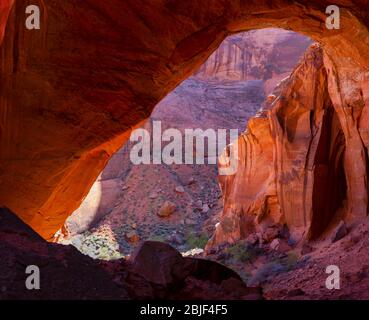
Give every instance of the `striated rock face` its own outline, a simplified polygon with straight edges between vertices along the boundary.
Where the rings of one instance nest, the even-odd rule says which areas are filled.
[[[291,71],[312,41],[308,38],[294,32],[273,28],[256,30],[231,36],[226,39],[201,67],[195,76],[204,79],[235,80],[263,80],[265,93],[269,94],[279,81],[289,75]]]
[[[325,10],[331,1],[305,1],[293,2],[284,0],[256,2],[211,0],[197,1],[160,1],[150,2],[138,0],[86,1],[77,4],[73,0],[57,1],[34,0],[32,4],[39,5],[42,11],[42,26],[40,31],[24,29],[25,13],[24,2],[17,0],[6,21],[9,1],[5,1],[5,13],[1,13],[1,30],[6,29],[1,45],[0,114],[1,123],[0,152],[0,203],[9,207],[46,239],[50,239],[80,203],[110,158],[126,140],[132,127],[149,116],[156,103],[197,69],[216,48],[227,35],[256,28],[279,27],[300,32],[323,44],[325,65],[328,73],[328,91],[345,137],[344,167],[347,184],[347,200],[348,216],[355,218],[365,216],[368,208],[367,165],[369,92],[367,71],[369,64],[367,3],[348,0],[339,0],[334,3],[341,7],[341,30],[329,30],[325,28]]]
[[[5,30],[6,24],[8,17],[10,11],[13,4],[14,0],[3,0],[0,4],[0,43],[2,42]]]
[[[324,65],[322,48],[314,44],[307,52],[302,62],[284,82],[276,90],[277,97],[273,96],[265,103],[263,111],[254,118],[250,120],[246,131],[238,140],[238,152],[239,160],[236,174],[232,176],[219,176],[224,198],[224,210],[221,221],[208,247],[227,242],[234,242],[245,237],[254,232],[263,234],[267,228],[276,224],[287,225],[293,238],[297,241],[303,237],[312,238],[320,236],[330,223],[341,217],[351,219],[347,206],[347,185],[344,167],[345,137],[337,113],[334,108],[328,90],[327,72]]]

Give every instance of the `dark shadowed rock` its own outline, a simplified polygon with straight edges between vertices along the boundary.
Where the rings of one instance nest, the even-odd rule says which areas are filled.
[[[183,259],[180,253],[171,246],[161,242],[153,241],[145,241],[134,252],[131,257],[133,268],[136,272],[144,276],[145,279],[153,283],[163,285],[168,285],[174,282],[173,271],[179,265],[183,264]]]
[[[333,243],[337,241],[338,241],[344,237],[348,234],[348,230],[344,221],[341,220],[339,224],[334,231],[331,239]]]
[[[295,289],[294,289],[288,292],[287,294],[289,297],[302,296],[306,293],[302,290],[303,289],[297,288]]]
[[[0,254],[1,258],[0,269],[0,274],[7,277],[0,277],[0,300],[17,299],[45,300],[56,299],[126,299],[131,298],[126,289],[114,282],[114,274],[111,274],[101,266],[100,262],[82,254],[74,247],[47,242],[7,209],[0,209]],[[25,286],[26,275],[25,268],[29,265],[35,265],[40,268],[41,280],[41,290],[27,290]]]
[[[240,299],[251,294],[260,293],[260,289],[248,288],[236,273],[223,265],[210,261],[183,257],[178,251],[166,244],[152,241],[144,242],[131,257],[132,261],[127,261],[123,259],[112,261],[103,261],[95,260],[82,254],[74,247],[46,242],[30,228],[8,210],[0,208],[0,253],[2,260],[0,267],[0,275],[7,275],[0,278],[0,299],[155,299],[159,298],[172,299]],[[25,289],[25,268],[29,265],[39,265],[42,276],[42,290],[32,291]]]
[[[249,299],[262,298],[261,288],[251,288],[247,287],[238,274],[232,270],[216,262],[208,260],[187,257],[183,257],[179,252],[169,245],[164,243],[153,241],[146,241],[139,246],[131,257],[132,265],[132,270],[143,277],[152,284],[156,291],[161,293],[161,297],[169,297],[173,299],[217,299],[221,298],[238,299],[249,296]]]
[[[314,250],[312,246],[310,244],[306,243],[302,246],[301,251],[301,255],[305,255],[310,253]]]

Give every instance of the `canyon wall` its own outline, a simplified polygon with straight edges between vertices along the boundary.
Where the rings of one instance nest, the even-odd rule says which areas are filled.
[[[260,113],[249,121],[247,131],[235,142],[238,146],[238,165],[236,175],[219,177],[224,197],[224,209],[221,220],[208,246],[209,247],[246,238],[255,232],[261,239],[268,228],[287,225],[292,238],[297,241],[303,238],[312,239],[320,236],[330,223],[337,222],[341,219],[348,220],[350,216],[347,206],[347,186],[344,167],[345,163],[344,157],[346,145],[343,131],[328,91],[328,78],[323,59],[323,49],[315,43],[307,51],[302,62],[298,65],[289,78],[285,79],[275,90],[274,95],[269,96]],[[221,158],[227,158],[229,149]]]
[[[237,80],[263,80],[265,93],[269,94],[280,80],[288,76],[296,64],[296,57],[300,58],[303,54],[305,50],[312,42],[308,37],[304,37],[297,33],[290,31],[273,28],[265,28],[267,29],[255,30],[238,34],[226,38],[215,52],[209,58],[194,75],[202,79]]]
[[[366,216],[368,207],[367,175],[369,90],[368,81],[369,55],[367,1],[338,0],[335,4],[341,8],[340,30],[330,30],[325,27],[327,1],[247,1],[238,0],[230,2],[221,0],[164,1],[116,0],[109,1],[87,0],[76,4],[75,0],[55,1],[34,0],[33,4],[40,6],[42,17],[41,30],[27,30],[24,26],[26,1],[16,0],[9,15],[1,13],[1,31],[6,26],[1,48],[0,89],[1,135],[0,148],[0,204],[8,207],[46,239],[51,239],[67,218],[79,205],[110,158],[127,139],[132,128],[148,117],[156,104],[185,79],[195,72],[228,35],[263,27],[279,27],[302,33],[321,43],[325,53],[324,59],[328,75],[328,90],[345,138],[344,168],[347,184],[347,199],[348,215],[354,219]]]

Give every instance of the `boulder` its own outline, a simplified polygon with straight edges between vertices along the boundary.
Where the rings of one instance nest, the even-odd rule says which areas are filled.
[[[200,199],[196,201],[195,200],[194,205],[195,209],[197,209],[201,210],[203,205],[202,201]]]
[[[266,230],[262,235],[262,237],[265,242],[270,242],[279,236],[280,231],[278,227],[270,227],[266,229]]]
[[[147,281],[164,286],[172,284],[175,280],[173,273],[173,270],[177,268],[184,270],[183,265],[183,258],[179,252],[169,245],[161,242],[151,241],[145,241],[137,248],[130,258],[132,261],[134,270],[145,278]],[[181,275],[178,273],[183,279],[189,273],[184,271]]]
[[[157,214],[159,217],[163,217],[163,218],[171,216],[175,211],[176,210],[176,206],[173,202],[169,201],[165,201],[164,203],[159,210]]]
[[[185,192],[185,190],[183,186],[176,186],[175,188],[175,192],[176,192],[181,194]]]
[[[208,205],[208,204],[205,203],[202,207],[202,213],[207,213],[210,209]]]
[[[125,234],[125,236],[126,240],[131,243],[138,243],[140,239],[140,238],[136,231],[131,231]]]
[[[214,261],[188,257],[184,257],[175,249],[169,245],[164,243],[152,241],[146,241],[141,244],[130,257],[132,271],[146,280],[155,288],[160,288],[161,293],[161,297],[165,297],[165,293],[170,292],[171,298],[178,299],[204,299],[217,298],[239,299],[248,295],[250,299],[262,299],[262,292],[261,288],[251,288],[247,287],[238,274],[232,270]]]
[[[187,182],[187,185],[191,185],[195,183],[197,181],[193,178],[195,177],[190,177]]]
[[[270,244],[269,246],[271,250],[278,250],[280,246],[281,241],[279,240],[281,239],[275,238]]]

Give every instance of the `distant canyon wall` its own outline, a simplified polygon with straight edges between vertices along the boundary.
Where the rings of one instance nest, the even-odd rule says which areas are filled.
[[[311,39],[295,32],[274,28],[266,28],[233,35],[225,39],[220,46],[199,69],[195,76],[204,79],[213,79],[234,81],[237,80],[263,80],[265,93],[269,94],[273,89],[283,78],[287,77],[295,66],[297,62],[303,55],[305,51],[312,42]]]

